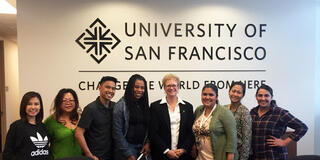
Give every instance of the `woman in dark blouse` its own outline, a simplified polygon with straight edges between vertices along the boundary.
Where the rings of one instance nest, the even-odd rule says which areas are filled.
[[[150,118],[148,98],[147,85],[145,78],[140,75],[136,74],[131,76],[125,91],[125,95],[117,102],[114,108],[113,115],[113,137],[115,144],[115,153],[114,158],[117,160],[136,160],[142,154],[144,155],[143,158],[150,153],[150,148],[149,150],[148,131]]]

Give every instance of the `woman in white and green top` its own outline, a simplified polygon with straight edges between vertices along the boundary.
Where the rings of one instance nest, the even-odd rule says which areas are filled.
[[[195,114],[195,121],[192,128],[194,133],[196,142],[192,150],[192,153],[196,160],[234,160],[236,155],[235,155],[237,148],[236,122],[231,112],[226,108],[218,104],[218,91],[217,87],[213,84],[207,84],[203,87],[201,96],[202,104],[196,109]],[[197,152],[197,155],[194,154]]]

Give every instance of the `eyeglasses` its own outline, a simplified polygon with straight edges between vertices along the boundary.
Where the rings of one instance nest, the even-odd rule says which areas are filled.
[[[71,102],[69,103],[72,103],[76,101],[73,99],[63,99],[62,102],[65,103]]]
[[[171,84],[164,86],[167,88],[172,88],[170,87],[175,88],[177,87],[177,84]]]

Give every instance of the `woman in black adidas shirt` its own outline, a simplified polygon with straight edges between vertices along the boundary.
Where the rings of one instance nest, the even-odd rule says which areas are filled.
[[[20,108],[20,115],[21,119],[16,121],[11,124],[7,134],[3,156],[3,160],[50,160],[51,158],[48,145],[49,142],[45,126],[42,122],[43,116],[43,105],[41,97],[38,93],[34,92],[27,92],[23,97],[21,101]]]

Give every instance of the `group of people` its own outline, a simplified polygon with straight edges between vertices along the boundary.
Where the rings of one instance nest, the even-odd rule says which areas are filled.
[[[307,131],[307,126],[283,108],[278,107],[273,98],[273,90],[267,85],[261,85],[256,92],[256,98],[258,105],[250,111],[240,102],[245,95],[246,87],[241,81],[233,82],[230,87],[229,94],[231,103],[227,105],[220,105],[218,99],[218,88],[213,84],[206,84],[201,91],[201,98],[202,104],[193,111],[193,105],[178,96],[180,84],[179,77],[173,74],[168,74],[163,77],[162,82],[164,87],[165,95],[162,99],[149,104],[147,85],[145,78],[137,73],[130,77],[123,97],[116,103],[112,101],[116,88],[117,79],[109,76],[102,77],[99,83],[99,90],[100,94],[97,99],[89,104],[81,111],[77,94],[73,89],[61,89],[54,99],[53,112],[43,123],[43,106],[41,96],[35,92],[27,92],[22,98],[20,108],[20,119],[11,124],[7,134],[3,156],[3,160],[37,160],[74,158],[75,159],[110,160],[228,160],[245,160],[249,159],[260,160],[284,160],[288,158],[286,147],[291,141],[298,141]],[[288,127],[295,129],[287,138],[281,139]]]

